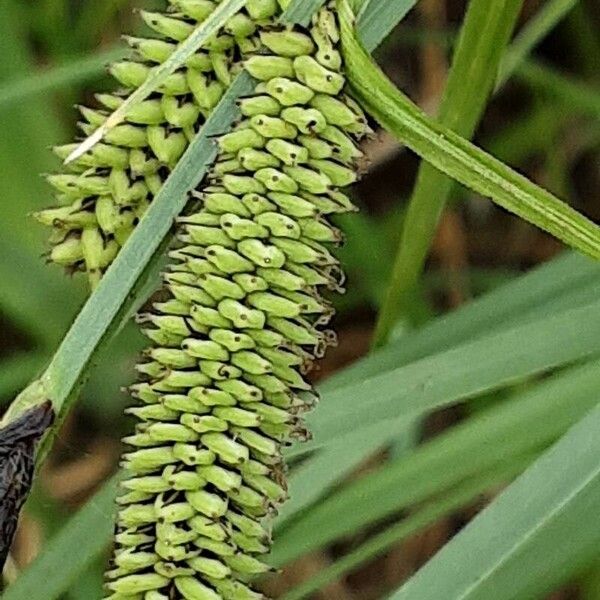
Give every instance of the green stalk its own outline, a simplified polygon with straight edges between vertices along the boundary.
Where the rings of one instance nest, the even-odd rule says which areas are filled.
[[[346,2],[342,0],[339,5],[341,13],[344,50],[349,80],[356,96],[366,109],[386,128],[437,169],[478,193],[489,198],[507,210],[526,220],[594,259],[600,257],[600,229],[585,217],[551,194],[443,125],[432,120],[393,85],[361,45],[354,32],[352,14]]]
[[[527,26],[519,34],[511,46],[511,51],[503,60],[499,70],[497,86],[501,87],[510,77],[516,67],[525,60],[540,41],[562,21],[566,16],[577,4],[579,0],[549,0],[530,21]]]
[[[461,32],[447,84],[440,108],[439,122],[466,138],[471,138],[482,116],[496,80],[496,74],[522,5],[522,0],[471,0]],[[383,345],[388,339],[397,315],[405,309],[421,272],[443,209],[454,185],[453,181],[429,164],[423,163],[420,169],[404,222],[401,240],[386,297],[377,323],[374,341],[376,347]]]

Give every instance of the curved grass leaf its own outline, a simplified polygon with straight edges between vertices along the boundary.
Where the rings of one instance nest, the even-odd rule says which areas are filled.
[[[65,163],[70,163],[87,152],[105,136],[107,132],[123,121],[132,107],[142,101],[163,84],[169,76],[191,56],[237,12],[245,5],[246,0],[227,0],[217,6],[213,13],[202,23],[198,26],[186,40],[178,45],[176,49],[165,62],[153,68],[146,81],[131,94],[107,119],[94,133],[87,138],[66,158]]]
[[[347,535],[356,533],[366,526],[417,503],[444,492],[466,480],[523,455],[534,453],[551,443],[597,404],[597,390],[600,383],[600,361],[595,360],[588,364],[571,369],[537,385],[533,389],[482,412],[418,448],[407,456],[387,463],[377,471],[349,484],[315,506],[298,520],[287,527],[276,540],[273,553],[273,564],[280,565]],[[413,598],[422,598],[417,594]]]
[[[559,199],[445,127],[429,118],[391,83],[361,45],[353,29],[353,16],[346,1],[339,2],[342,25],[343,46],[349,82],[366,109],[387,129],[393,133],[409,147],[438,169],[478,193],[490,198],[499,205],[548,232],[572,247],[594,258],[600,258],[600,228]]]
[[[393,596],[391,600],[436,600],[443,598],[450,600],[507,600],[517,598],[536,598],[549,591],[569,573],[596,557],[600,541],[600,528],[598,524],[598,507],[600,503],[600,407],[599,405],[521,476],[487,509],[474,520],[415,576]]]

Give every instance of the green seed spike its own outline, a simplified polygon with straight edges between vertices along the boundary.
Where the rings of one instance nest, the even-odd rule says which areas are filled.
[[[138,420],[134,432],[124,440],[132,447],[122,458],[129,478],[123,483],[113,561],[107,575],[107,598],[240,600],[265,598],[251,589],[251,578],[271,570],[262,560],[270,548],[270,519],[287,494],[281,449],[293,440],[309,439],[301,416],[314,405],[315,395],[303,376],[336,338],[322,328],[332,316],[331,306],[321,295],[323,289],[341,290],[343,274],[326,244],[340,243],[343,234],[326,220],[327,215],[356,210],[339,188],[356,180],[355,162],[361,155],[355,143],[369,129],[359,107],[344,94],[344,77],[340,68],[335,14],[328,9],[321,11],[308,30],[284,29],[276,23],[284,3],[268,0],[251,0],[204,49],[157,94],[147,101],[118,133],[127,143],[85,155],[73,171],[55,177],[51,183],[71,199],[59,212],[46,211],[38,217],[48,224],[61,219],[65,233],[54,251],[72,268],[86,267],[101,275],[111,239],[117,246],[130,232],[187,145],[187,128],[197,129],[229,83],[237,56],[259,80],[254,93],[240,100],[241,122],[218,139],[218,155],[208,181],[202,182],[185,214],[177,220],[177,247],[171,251],[160,302],[138,318],[152,344],[137,369],[141,380],[129,389],[137,404],[126,411]],[[129,40],[142,59],[117,66],[120,79],[137,79],[152,64],[165,60],[192,21],[201,22],[218,4],[207,0],[171,0],[175,13],[143,15],[160,37],[156,41]],[[122,101],[121,96],[101,96],[108,111]],[[104,113],[85,111],[90,124],[106,118]],[[88,223],[80,214],[89,210],[93,217]]]
[[[82,237],[84,229],[96,229],[103,241],[104,252],[102,258],[89,277],[92,286],[96,285],[102,275],[110,265],[140,218],[189,144],[190,132],[200,128],[208,114],[221,98],[235,71],[239,70],[233,59],[241,50],[242,41],[255,52],[259,38],[255,31],[257,26],[252,15],[242,11],[226,25],[232,35],[220,35],[211,40],[209,47],[200,50],[187,61],[185,67],[172,74],[154,96],[132,107],[124,123],[110,130],[102,143],[98,144],[62,173],[49,177],[49,182],[64,197],[59,199],[62,205],[83,201],[83,209],[70,211],[67,218],[44,211],[36,215],[43,223],[60,230],[68,230],[72,239],[66,246],[49,250],[49,259],[67,267],[72,271],[88,271],[88,260],[79,255],[77,239]],[[98,94],[97,99],[103,110],[81,107],[84,122],[79,126],[88,136],[140,85],[145,81],[154,65],[163,63],[189,34],[213,12],[218,3],[207,0],[182,0],[171,3],[179,12],[162,13],[142,11],[140,16],[156,34],[154,38],[125,38],[135,53],[132,58],[113,64],[109,70],[123,89],[117,94]],[[254,13],[274,16],[277,8],[272,2],[253,3]],[[115,214],[110,202],[114,206],[134,209],[134,217]],[[56,149],[56,153],[63,158],[70,154],[73,144]],[[52,246],[62,244],[66,238],[53,235]],[[248,43],[248,36],[254,36],[256,41]]]

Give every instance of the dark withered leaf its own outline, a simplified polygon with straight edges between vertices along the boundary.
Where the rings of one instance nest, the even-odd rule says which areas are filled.
[[[32,484],[35,462],[35,449],[37,444],[54,419],[54,412],[50,401],[32,408],[0,430],[0,571],[5,563],[16,529],[20,510],[28,495]]]

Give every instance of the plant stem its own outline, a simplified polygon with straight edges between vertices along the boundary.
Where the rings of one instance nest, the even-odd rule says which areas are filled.
[[[440,108],[439,121],[463,137],[471,138],[482,115],[496,80],[496,74],[522,5],[522,0],[471,0],[461,32],[447,84]],[[453,187],[453,181],[429,164],[422,163],[404,221],[401,239],[385,301],[378,319],[373,343],[375,347],[383,346],[388,339],[397,316],[407,307],[421,272],[441,215]]]
[[[346,1],[341,0],[339,4],[341,13],[343,48],[349,82],[360,102],[380,124],[436,168],[479,194],[489,198],[504,208],[546,231],[567,244],[594,258],[600,258],[600,228],[567,204],[445,126],[429,118],[387,78],[358,41],[352,25],[352,15]]]

